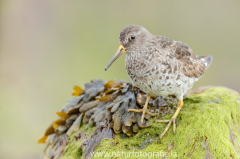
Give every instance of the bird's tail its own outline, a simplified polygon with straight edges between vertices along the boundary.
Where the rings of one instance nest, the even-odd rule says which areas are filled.
[[[200,59],[204,59],[206,62],[206,69],[208,69],[211,64],[213,60],[213,57],[211,56],[200,56]]]

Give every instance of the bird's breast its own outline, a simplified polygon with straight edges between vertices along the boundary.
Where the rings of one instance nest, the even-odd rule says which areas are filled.
[[[130,79],[134,82],[140,80],[144,82],[146,82],[151,79],[151,80],[158,79],[158,78],[162,72],[160,71],[163,70],[162,67],[161,63],[157,63],[158,59],[156,55],[156,53],[151,53],[151,50],[144,50],[140,52],[127,53],[125,60],[125,65],[127,73]]]

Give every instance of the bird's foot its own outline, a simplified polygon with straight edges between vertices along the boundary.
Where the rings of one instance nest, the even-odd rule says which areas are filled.
[[[142,109],[128,109],[127,113],[128,112],[131,112],[129,111],[134,112],[140,113],[141,112],[142,112],[141,123],[143,123],[143,121],[146,113],[147,114],[151,116],[158,116],[158,113],[152,113],[149,111],[150,110],[145,107]]]
[[[176,127],[175,120],[179,113],[183,105],[183,101],[181,100],[179,100],[177,106],[177,108],[174,114],[170,120],[156,120],[155,123],[168,123],[167,127],[165,129],[161,135],[160,135],[159,139],[160,139],[165,135],[169,128],[170,128],[171,124],[173,124],[173,132],[175,135]]]
[[[173,124],[173,133],[175,134],[176,129],[175,118],[173,117],[169,120],[156,120],[155,123],[168,123],[167,127],[165,129],[161,135],[160,135],[159,139],[161,139],[166,133],[172,124]]]

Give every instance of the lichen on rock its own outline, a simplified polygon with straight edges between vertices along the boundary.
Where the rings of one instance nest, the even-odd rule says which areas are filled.
[[[45,158],[96,158],[123,158],[127,157],[132,158],[144,158],[148,157],[157,158],[240,158],[240,130],[239,126],[240,120],[240,99],[239,94],[226,88],[220,87],[211,87],[193,92],[198,94],[191,94],[184,98],[184,105],[177,118],[176,122],[177,126],[177,130],[175,136],[171,130],[159,141],[158,137],[165,128],[166,125],[161,123],[155,123],[156,118],[144,119],[149,123],[150,127],[137,127],[138,131],[134,131],[128,136],[129,129],[125,126],[130,122],[124,120],[122,115],[120,124],[127,124],[119,129],[115,128],[111,129],[111,121],[114,120],[114,112],[117,112],[120,106],[118,106],[117,110],[110,113],[111,117],[105,118],[101,116],[106,116],[106,113],[97,118],[100,113],[106,110],[111,110],[118,101],[117,98],[125,93],[120,92],[122,83],[115,88],[111,86],[104,87],[100,94],[95,93],[95,99],[88,95],[93,100],[81,104],[83,105],[98,100],[119,90],[119,94],[111,101],[107,101],[106,104],[98,106],[100,110],[91,123],[83,117],[83,123],[78,131],[73,131],[71,135],[66,138],[65,147],[65,151],[59,156],[62,147],[56,148],[56,143],[62,138],[66,131],[61,133],[55,129],[55,133],[48,137],[48,144],[44,154]],[[174,111],[174,107],[165,106],[164,110],[170,110],[162,115],[161,119],[170,119]],[[86,151],[89,141],[93,141],[93,138],[100,139],[91,151]],[[98,137],[98,132],[106,132],[107,130],[113,133],[113,137],[104,137],[103,134]],[[136,105],[140,110],[141,107],[141,101],[137,103],[139,94],[134,94]],[[80,112],[71,114],[71,115],[82,114],[86,115],[88,111],[97,107],[92,108],[82,113],[80,105]],[[126,92],[138,90],[130,85]],[[95,131],[95,123],[102,123],[102,127],[97,126]],[[158,110],[160,115],[162,107],[155,105]],[[159,97],[152,97],[152,103],[158,103],[153,101]],[[131,130],[134,130],[134,122],[131,126]],[[113,97],[108,97],[103,100],[108,100]],[[127,105],[131,106],[132,99]],[[102,118],[102,120],[93,121],[96,119]],[[140,94],[144,97],[144,92]],[[81,103],[80,99],[77,104]],[[88,117],[89,121],[92,118]],[[117,90],[110,90],[113,88]],[[79,97],[85,93],[83,92]],[[55,152],[53,150],[55,145]],[[101,108],[105,106],[105,109]],[[121,130],[119,132],[115,130]]]

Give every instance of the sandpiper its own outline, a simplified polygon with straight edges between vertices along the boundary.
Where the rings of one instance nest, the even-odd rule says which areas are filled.
[[[151,95],[158,96],[162,96],[175,95],[178,100],[176,111],[170,120],[160,120],[154,121],[160,123],[169,123],[159,138],[162,138],[168,130],[172,123],[173,125],[173,131],[175,135],[176,126],[175,121],[183,105],[183,95],[187,93],[188,90],[192,88],[193,84],[204,74],[205,70],[209,67],[213,60],[213,56],[198,56],[184,43],[178,41],[174,41],[168,38],[161,36],[154,36],[147,30],[144,27],[136,25],[129,25],[121,30],[119,37],[120,47],[106,66],[105,71],[109,68],[112,63],[122,54],[126,52],[125,65],[127,73],[132,82],[143,91],[147,93],[147,99],[143,109],[130,109],[127,111],[138,112],[142,112],[141,122],[143,122],[146,113],[154,117],[155,114],[150,113],[147,107]]]

